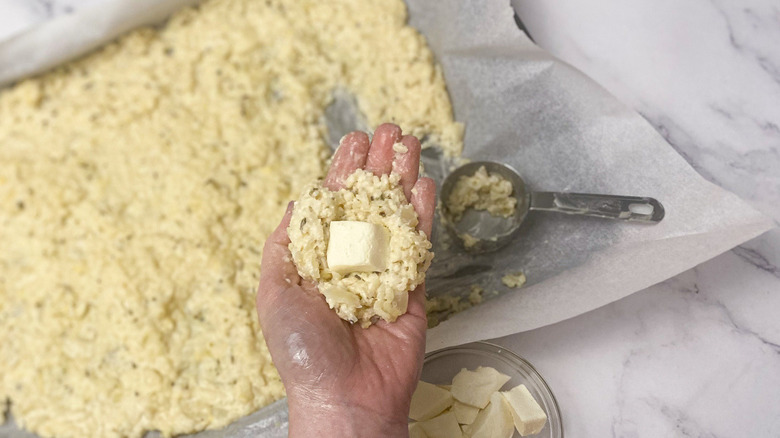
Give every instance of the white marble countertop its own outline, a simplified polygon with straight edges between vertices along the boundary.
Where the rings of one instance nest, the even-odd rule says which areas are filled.
[[[774,230],[685,273],[615,303],[558,324],[496,340],[531,361],[548,381],[560,404],[567,436],[574,437],[778,437],[780,432],[780,230]],[[539,45],[588,74],[624,102],[642,114],[705,178],[735,193],[778,222],[780,218],[780,8],[774,0],[733,1],[708,0],[682,3],[671,0],[651,1],[590,0],[546,2],[514,1],[532,37]],[[43,20],[100,0],[0,0],[0,39]]]
[[[549,382],[560,404],[568,437],[780,437],[780,230],[775,229],[683,274],[617,302],[561,323],[496,341],[532,361]],[[707,179],[741,196],[776,222],[780,219],[780,4],[770,0],[736,2],[705,0],[692,2],[596,0],[544,2],[522,0],[514,2],[530,34],[539,45],[587,74],[645,117],[690,164]]]

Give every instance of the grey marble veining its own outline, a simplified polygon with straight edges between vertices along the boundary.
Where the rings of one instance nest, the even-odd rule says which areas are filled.
[[[692,270],[621,301],[557,325],[500,340],[535,361],[551,380],[560,378],[566,393],[559,397],[572,436],[615,436],[780,437],[780,317],[780,230],[775,229]],[[780,3],[764,0],[741,2],[715,1],[692,2],[589,0],[577,2],[515,2],[525,23],[538,44],[588,74],[643,115],[692,166],[706,178],[740,196],[780,223],[780,43]],[[595,384],[573,391],[581,379]],[[576,362],[579,372],[556,361]]]
[[[561,323],[497,340],[530,360],[546,378],[561,405],[567,437],[777,437],[780,430],[780,230],[774,230],[681,275],[602,308]],[[674,0],[593,0],[543,2],[513,1],[536,43],[585,72],[649,120],[676,150],[708,180],[736,193],[780,224],[780,4],[773,0],[700,0],[682,3]],[[35,24],[103,0],[0,0],[0,39],[7,38]]]
[[[777,408],[780,398],[776,390],[780,382],[780,349],[777,343],[780,334],[769,317],[780,302],[765,302],[763,286],[768,275],[756,270],[729,253],[665,282],[588,314],[548,327],[498,340],[509,347],[521,352],[543,372],[556,393],[566,420],[567,434],[574,436],[632,436],[651,437],[690,436],[699,437],[776,436],[780,425]],[[715,278],[726,269],[735,280],[724,284]],[[752,293],[737,299],[732,295],[738,284]],[[762,311],[767,318],[754,318]]]

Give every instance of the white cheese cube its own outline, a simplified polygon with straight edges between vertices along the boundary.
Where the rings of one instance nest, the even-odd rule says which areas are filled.
[[[413,394],[411,402],[409,417],[418,421],[426,420],[434,417],[452,405],[453,399],[450,392],[435,385],[420,380]]]
[[[451,412],[446,412],[446,413],[425,421],[419,423],[429,438],[462,438],[462,432],[453,413]]]
[[[492,394],[500,389],[511,377],[505,375],[490,367],[479,367],[474,371],[470,371],[464,368],[453,378],[451,391],[454,398],[461,402],[481,409],[485,407],[488,403]]]
[[[546,423],[547,417],[544,411],[536,401],[525,385],[522,384],[502,394],[510,406],[514,424],[521,436],[532,435],[540,432]]]
[[[326,256],[328,267],[333,271],[343,275],[353,272],[381,272],[387,269],[389,252],[389,233],[385,227],[381,225],[358,221],[332,221],[330,225],[330,234]]]
[[[479,408],[465,404],[456,400],[453,403],[451,410],[454,414],[459,424],[463,425],[467,425],[473,423],[480,410]]]
[[[467,427],[466,431],[469,436],[473,438],[511,438],[514,432],[513,421],[511,410],[507,402],[499,392],[494,392],[490,397],[489,403],[485,409],[481,410],[472,424]]]
[[[420,424],[421,423],[410,423],[408,426],[410,438],[429,438],[425,433]]]

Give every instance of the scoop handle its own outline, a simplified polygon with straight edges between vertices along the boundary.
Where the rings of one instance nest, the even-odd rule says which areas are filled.
[[[558,192],[534,192],[529,195],[529,210],[558,212],[567,214],[591,216],[621,220],[657,223],[664,219],[665,211],[663,205],[654,198],[642,197]]]

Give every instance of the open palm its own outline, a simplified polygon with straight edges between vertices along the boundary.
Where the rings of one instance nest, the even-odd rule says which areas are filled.
[[[419,377],[424,352],[426,325],[424,284],[411,292],[407,312],[392,323],[381,321],[366,329],[342,320],[329,307],[313,283],[300,279],[288,249],[289,239],[286,232],[293,206],[289,207],[279,227],[266,241],[263,255],[260,284],[257,296],[257,309],[263,333],[275,364],[286,387],[290,412],[290,436],[309,436],[313,433],[323,436],[365,436],[381,432],[381,436],[405,436],[410,399]],[[356,170],[362,168],[377,174],[398,173],[407,198],[420,216],[418,228],[430,236],[434,209],[435,185],[429,178],[418,178],[420,143],[414,136],[402,136],[400,127],[385,123],[377,128],[371,143],[365,133],[355,132],[343,137],[323,185],[334,191],[341,188],[346,178]],[[404,153],[394,152],[393,145],[400,142],[407,146]]]

